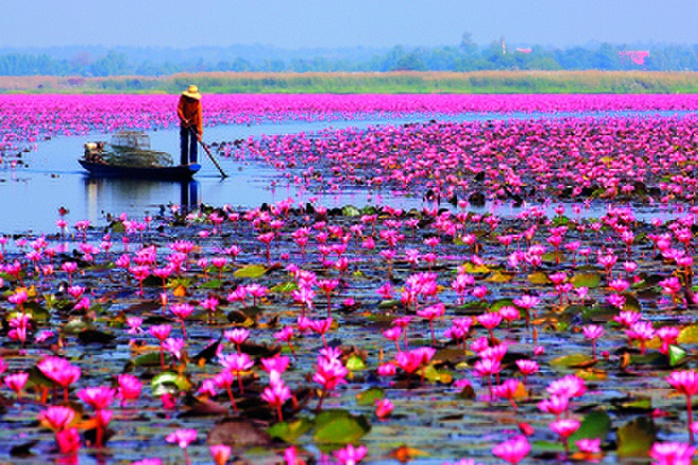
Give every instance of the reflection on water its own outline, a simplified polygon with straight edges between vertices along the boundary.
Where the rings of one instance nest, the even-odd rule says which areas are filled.
[[[228,205],[245,208],[258,206],[265,202],[270,204],[290,198],[303,203],[310,197],[316,197],[319,203],[330,208],[350,204],[357,206],[389,204],[397,209],[423,208],[422,194],[417,192],[410,195],[385,189],[365,189],[350,186],[339,191],[310,192],[303,187],[293,185],[272,167],[245,160],[218,159],[230,178],[222,179],[210,160],[202,159],[202,168],[192,183],[162,181],[97,178],[89,177],[76,160],[83,154],[83,143],[88,140],[102,140],[109,137],[103,133],[86,136],[60,137],[38,143],[35,151],[23,154],[24,166],[13,169],[0,166],[0,197],[5,201],[0,211],[0,234],[31,232],[40,233],[56,232],[55,222],[58,217],[58,209],[64,207],[70,211],[66,218],[71,226],[76,220],[89,219],[94,225],[103,225],[108,214],[116,216],[126,212],[131,218],[142,218],[147,214],[156,214],[161,208],[173,204],[191,205],[206,204],[216,206]],[[291,122],[262,124],[257,126],[220,126],[206,129],[206,141],[210,143],[268,135],[317,131],[328,127],[326,122]],[[179,144],[178,129],[157,130],[150,133],[152,148],[169,153],[177,153]],[[488,204],[483,210],[501,214],[516,214],[516,209],[506,205]],[[446,119],[481,119],[514,118],[518,115],[463,115]],[[348,126],[366,127],[379,121],[332,122],[335,129]],[[587,214],[604,214],[593,203]],[[652,207],[649,214],[670,215],[674,212],[661,212]],[[408,120],[381,122],[399,124]],[[553,216],[552,204],[545,208]],[[529,119],[533,115],[520,115]]]
[[[140,216],[147,212],[160,209],[172,203],[178,203],[184,207],[192,208],[200,204],[201,186],[197,180],[183,181],[148,180],[98,177],[86,176],[83,179],[86,204],[85,212],[88,219],[94,224],[104,219],[107,214],[116,215],[125,212],[133,215]]]
[[[193,180],[186,182],[180,182],[180,205],[183,207],[189,208],[195,207],[199,205],[199,197],[200,187],[198,181]]]

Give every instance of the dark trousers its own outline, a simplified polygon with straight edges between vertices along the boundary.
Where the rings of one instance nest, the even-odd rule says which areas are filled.
[[[180,149],[181,153],[180,162],[182,165],[186,165],[190,163],[197,163],[198,150],[196,129],[192,128],[180,127]]]

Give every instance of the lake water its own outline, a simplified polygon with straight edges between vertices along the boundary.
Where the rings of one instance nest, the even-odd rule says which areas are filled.
[[[272,182],[280,173],[264,165],[217,158],[229,177],[222,180],[217,169],[200,148],[199,155],[202,168],[193,181],[184,183],[165,181],[97,178],[89,176],[77,162],[82,153],[84,141],[109,140],[109,135],[94,134],[87,136],[59,137],[38,143],[35,150],[23,154],[22,158],[26,166],[0,168],[0,195],[4,202],[0,215],[0,233],[55,232],[59,207],[66,207],[70,212],[67,216],[69,223],[86,218],[94,224],[104,224],[107,213],[115,215],[125,212],[134,217],[141,218],[147,213],[157,213],[162,206],[202,202],[210,205],[257,206],[264,202],[271,203],[289,198],[305,199],[309,194],[300,192],[294,186],[271,187]],[[250,126],[222,126],[205,129],[204,139],[209,143],[226,141],[253,136],[314,131],[328,127],[327,123],[301,123],[291,122]],[[339,194],[319,195],[321,204],[328,206],[374,202],[382,203],[383,199],[366,192],[345,192]],[[178,130],[162,130],[149,133],[153,149],[167,152],[178,158],[179,142]],[[376,121],[364,122],[351,122],[351,126],[368,126]],[[332,127],[350,126],[350,123],[339,123]],[[403,199],[402,204],[409,203],[409,199]]]
[[[369,204],[381,205],[388,202],[396,208],[422,207],[421,197],[407,197],[384,190],[377,192],[348,188],[339,193],[322,194],[301,192],[294,186],[288,186],[277,171],[265,165],[218,158],[229,177],[222,180],[217,169],[201,149],[199,156],[202,168],[193,181],[187,183],[160,181],[95,178],[88,175],[76,161],[82,155],[84,141],[109,140],[109,135],[94,134],[87,136],[59,137],[38,143],[35,150],[22,154],[26,166],[0,168],[0,197],[5,202],[0,211],[0,234],[56,232],[55,222],[58,217],[58,209],[65,206],[70,212],[66,218],[71,225],[77,220],[88,219],[94,224],[103,226],[107,214],[117,215],[123,212],[137,218],[156,213],[162,208],[172,204],[195,204],[200,202],[216,206],[228,205],[245,207],[258,206],[264,202],[271,203],[290,198],[304,202],[312,195],[319,196],[319,203],[328,207],[351,205],[362,206]],[[227,141],[254,136],[318,131],[325,128],[362,127],[378,124],[395,124],[429,120],[432,116],[416,116],[411,119],[338,122],[289,122],[261,124],[252,126],[222,126],[205,129],[204,140],[210,143]],[[177,158],[179,147],[178,129],[149,132],[152,149],[168,152]],[[526,118],[546,116],[525,114],[517,115],[486,114],[450,116],[443,119],[470,120]],[[271,188],[273,179],[279,181],[277,187]],[[571,115],[557,114],[548,116],[558,117]],[[625,112],[616,114],[637,114]]]

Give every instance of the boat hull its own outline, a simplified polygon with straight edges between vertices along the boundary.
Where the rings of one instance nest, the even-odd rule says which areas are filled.
[[[197,164],[166,167],[135,167],[117,166],[100,163],[95,163],[80,159],[79,162],[91,175],[101,177],[137,178],[142,179],[181,180],[187,180],[192,178],[194,174],[200,170],[201,166]]]

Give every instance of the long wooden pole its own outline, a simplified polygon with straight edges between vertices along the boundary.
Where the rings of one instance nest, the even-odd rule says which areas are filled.
[[[208,148],[203,142],[200,136],[195,132],[193,128],[189,127],[189,129],[192,133],[197,139],[200,144],[219,171],[223,178],[229,177],[223,170],[217,160],[213,155]]]

